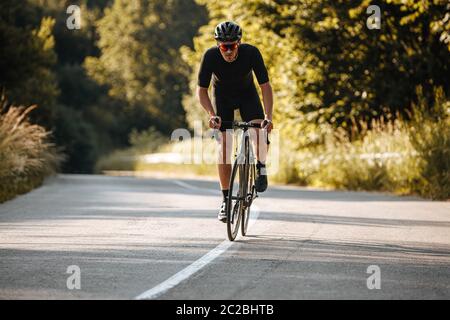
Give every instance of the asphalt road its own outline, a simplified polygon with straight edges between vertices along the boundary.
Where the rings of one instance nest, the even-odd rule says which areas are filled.
[[[240,238],[230,245],[226,240],[226,225],[216,220],[216,212],[221,200],[217,182],[204,180],[144,179],[139,178],[78,175],[61,175],[47,181],[43,186],[27,194],[0,205],[0,299],[133,299],[138,297],[162,299],[450,299],[450,202],[433,202],[411,197],[397,197],[375,193],[319,191],[293,187],[272,187],[254,202],[253,223],[248,237]],[[68,288],[76,275],[67,273],[69,265],[80,269],[80,288]],[[369,284],[379,284],[380,288],[369,289],[367,280],[370,276]],[[368,268],[380,273],[368,273]]]

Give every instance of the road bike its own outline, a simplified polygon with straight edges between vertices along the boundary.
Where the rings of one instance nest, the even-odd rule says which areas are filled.
[[[256,167],[256,158],[254,154],[253,149],[250,145],[249,133],[248,128],[261,128],[260,124],[234,121],[230,122],[224,122],[224,124],[231,124],[233,129],[242,129],[241,144],[235,144],[235,159],[232,170],[229,187],[229,192],[226,205],[227,219],[227,233],[229,241],[234,241],[238,233],[240,226],[242,237],[247,234],[251,205],[254,199],[259,197],[255,187]]]

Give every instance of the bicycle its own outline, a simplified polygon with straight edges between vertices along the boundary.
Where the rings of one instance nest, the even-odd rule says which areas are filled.
[[[240,147],[236,145],[235,150],[239,152],[235,154],[235,158],[230,179],[229,192],[226,205],[227,219],[227,233],[229,241],[234,241],[239,231],[239,226],[241,226],[241,233],[244,237],[247,233],[251,205],[254,199],[259,197],[255,187],[256,167],[256,159],[253,150],[250,146],[248,128],[261,128],[260,124],[234,121],[230,122],[224,121],[223,124],[231,124],[233,129],[242,129],[243,132]],[[270,143],[268,137],[266,142]]]

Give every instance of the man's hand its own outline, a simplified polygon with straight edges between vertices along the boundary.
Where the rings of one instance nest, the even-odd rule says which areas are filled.
[[[220,129],[221,125],[221,117],[217,116],[211,116],[208,123],[210,128],[215,129]]]
[[[268,119],[264,119],[261,123],[261,128],[265,130],[269,133],[272,131],[273,127],[273,125],[272,120]]]

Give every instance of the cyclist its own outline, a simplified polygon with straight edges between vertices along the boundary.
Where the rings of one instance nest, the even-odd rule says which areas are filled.
[[[234,110],[238,108],[243,121],[260,123],[261,127],[269,133],[272,129],[273,92],[270,84],[267,70],[260,52],[256,47],[249,44],[241,43],[242,31],[239,25],[231,21],[225,21],[216,26],[214,35],[217,45],[207,50],[203,55],[198,76],[198,82],[197,93],[200,103],[209,115],[209,128],[220,129],[221,133],[219,139],[221,156],[218,162],[218,170],[223,197],[223,201],[219,210],[218,219],[226,223],[226,199],[228,195],[229,184],[231,173],[231,162],[229,158],[232,140],[226,129],[233,129],[223,121],[229,123],[234,120]],[[265,168],[267,146],[267,139],[252,139],[252,143],[256,143],[257,169],[255,187],[258,192],[264,192],[267,187],[267,176]],[[264,104],[264,111],[257,91],[254,82],[252,70],[254,72],[261,90]],[[212,77],[212,101],[207,93]],[[260,148],[262,142],[266,145]],[[261,135],[257,134],[253,136],[259,137]]]

